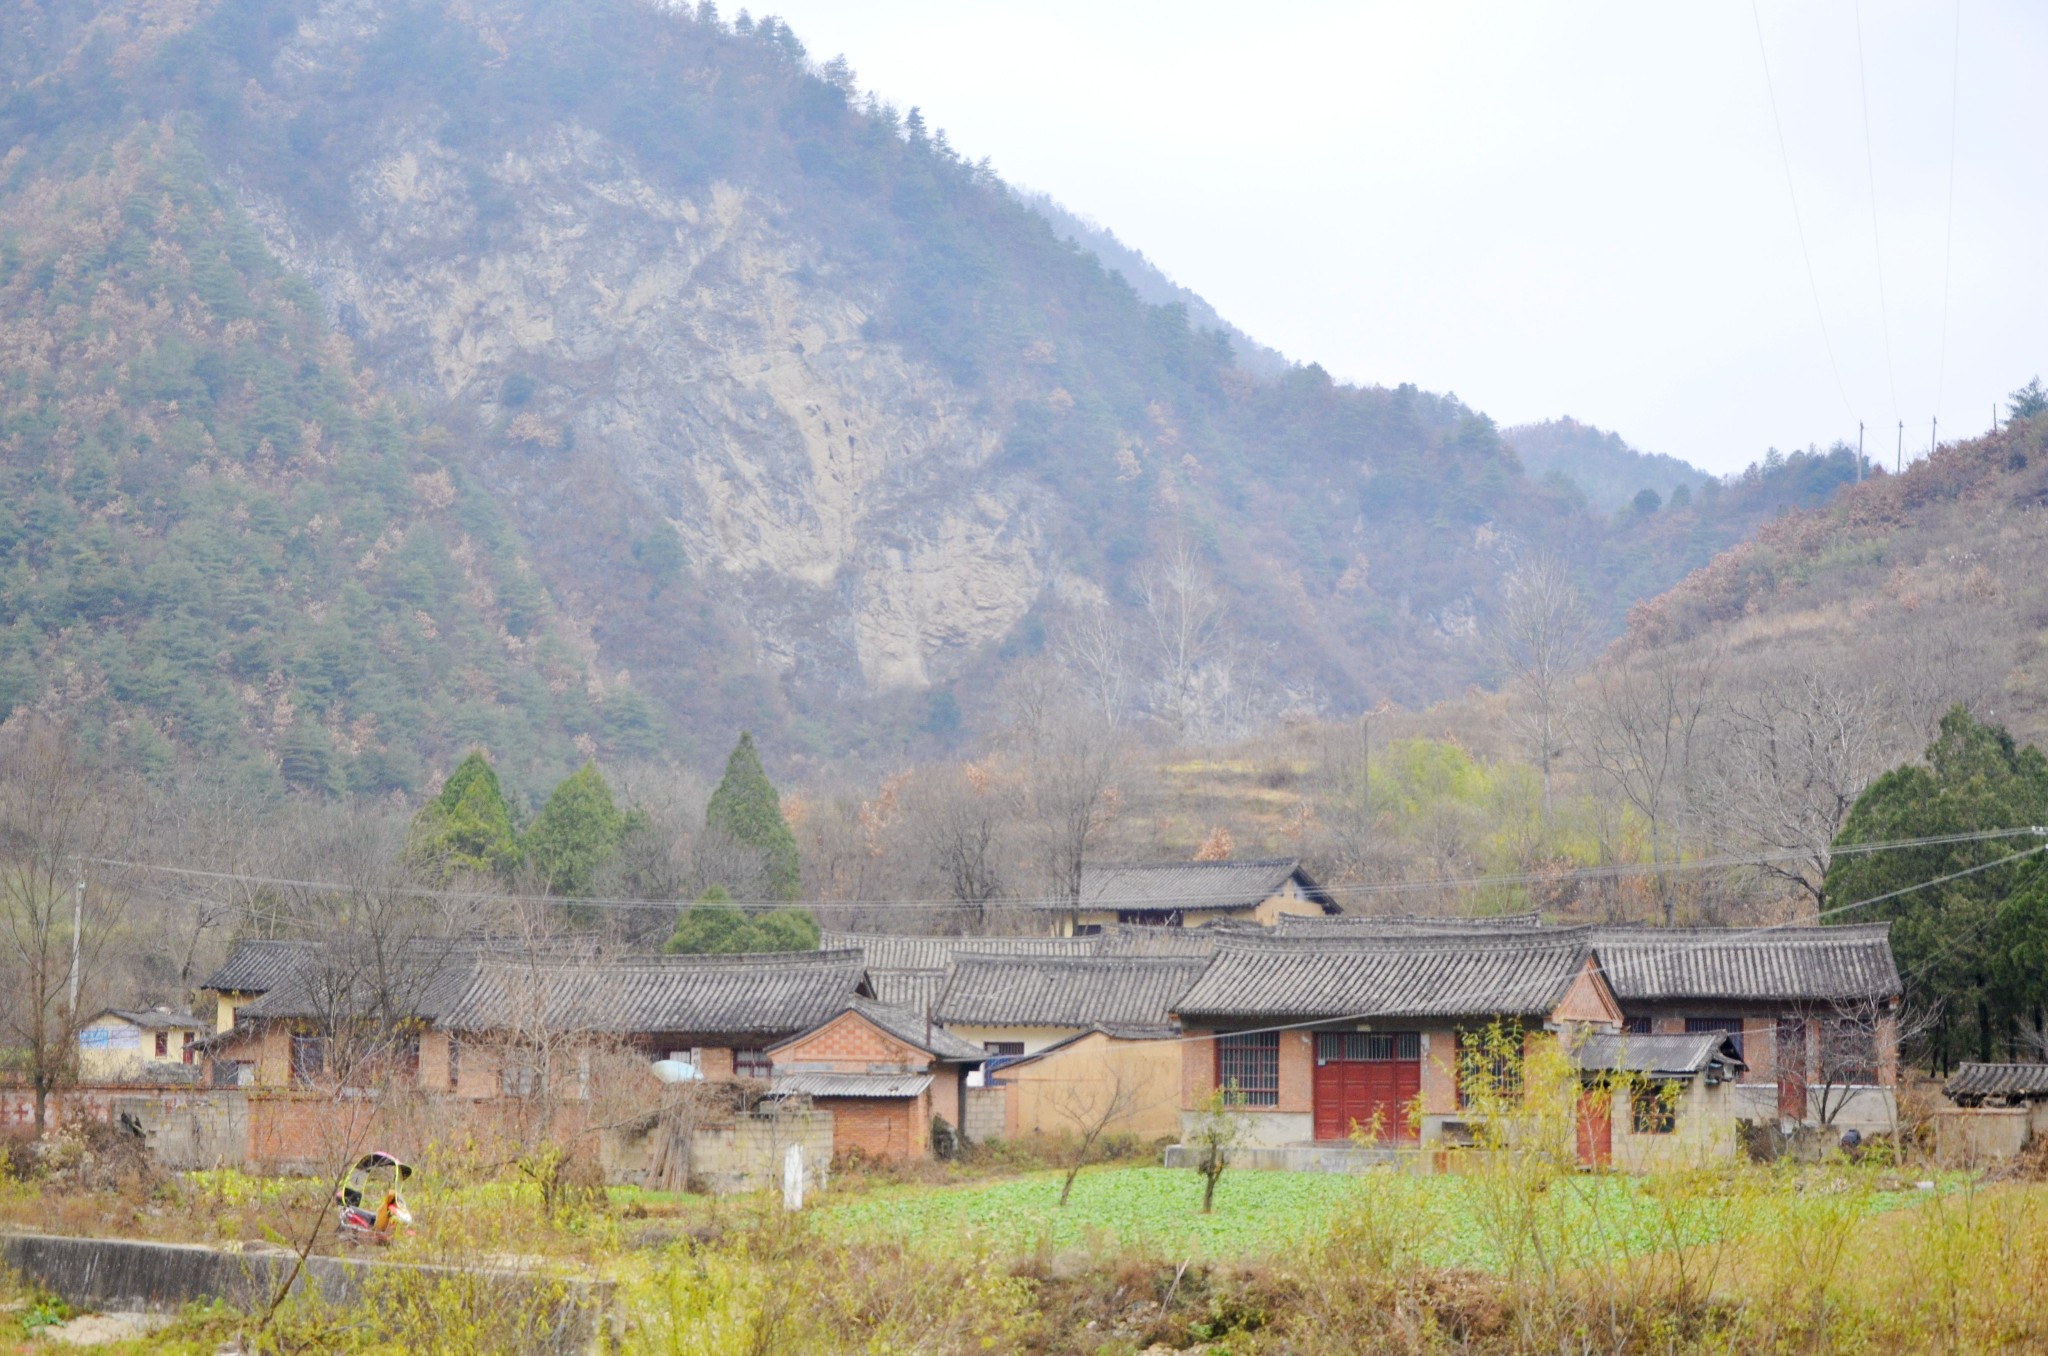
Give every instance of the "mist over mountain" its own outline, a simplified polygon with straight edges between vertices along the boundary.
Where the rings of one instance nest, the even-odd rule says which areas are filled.
[[[1165,595],[1199,601],[1209,621],[1179,689],[1175,735],[1227,735],[1289,711],[1348,712],[1385,697],[1419,703],[1491,678],[1485,624],[1507,575],[1536,551],[1567,557],[1609,626],[1776,510],[1831,493],[1842,466],[1666,504],[1676,478],[1651,463],[1659,502],[1610,509],[1608,451],[1561,448],[1537,475],[1480,411],[1409,385],[1349,387],[1262,350],[1108,234],[1015,191],[921,118],[864,96],[845,62],[816,63],[786,25],[615,0],[568,6],[527,1],[241,0],[42,5],[6,0],[0,119],[0,476],[0,704],[72,713],[146,757],[209,750],[306,788],[414,792],[471,743],[486,744],[519,786],[539,786],[585,755],[711,760],[746,725],[777,758],[814,761],[942,746],[996,720],[997,678],[1089,626],[1125,637],[1139,691]]]

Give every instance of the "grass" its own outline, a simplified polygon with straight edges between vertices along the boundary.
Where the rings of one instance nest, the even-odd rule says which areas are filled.
[[[1481,1179],[1459,1176],[1418,1177],[1381,1172],[1363,1178],[1311,1173],[1241,1172],[1224,1177],[1213,1215],[1199,1214],[1200,1179],[1190,1171],[1141,1166],[1084,1173],[1067,1208],[1058,1207],[1059,1173],[1036,1173],[983,1185],[884,1188],[826,1204],[817,1213],[821,1230],[853,1241],[889,1241],[969,1255],[1106,1247],[1202,1261],[1267,1260],[1298,1252],[1303,1243],[1363,1214],[1399,1215],[1405,1257],[1422,1266],[1498,1270],[1503,1266],[1502,1239],[1486,1227],[1489,1186]],[[1660,1182],[1615,1175],[1569,1179],[1545,1194],[1534,1223],[1549,1232],[1600,1236],[1607,1251],[1629,1255],[1741,1233],[1777,1218],[1756,1208],[1766,1200],[1796,1214],[1836,1208],[1845,1192],[1853,1209],[1873,1213],[1919,1205],[1927,1195],[1879,1179],[1847,1175],[1731,1172],[1727,1178],[1745,1190],[1675,1192]]]

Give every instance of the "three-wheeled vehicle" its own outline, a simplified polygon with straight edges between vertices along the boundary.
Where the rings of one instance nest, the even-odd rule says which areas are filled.
[[[360,1158],[334,1196],[340,1208],[338,1231],[344,1242],[390,1244],[402,1226],[411,1226],[412,1217],[399,1192],[399,1186],[413,1175],[413,1168],[387,1152],[373,1151]]]

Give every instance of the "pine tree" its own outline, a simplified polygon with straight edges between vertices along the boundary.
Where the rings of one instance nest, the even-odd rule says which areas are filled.
[[[439,796],[422,808],[413,822],[407,851],[413,860],[438,871],[444,877],[464,872],[508,875],[519,865],[520,853],[509,808],[497,777],[481,751],[472,751],[448,777]]]
[[[567,896],[587,895],[599,869],[617,848],[635,820],[617,808],[608,785],[591,761],[577,771],[555,787],[527,836],[527,854],[552,894]]]
[[[738,844],[762,853],[768,897],[789,900],[799,897],[801,886],[800,866],[796,841],[782,813],[778,793],[765,775],[750,733],[743,732],[729,758],[724,776],[710,800],[706,814],[706,830],[722,833]]]

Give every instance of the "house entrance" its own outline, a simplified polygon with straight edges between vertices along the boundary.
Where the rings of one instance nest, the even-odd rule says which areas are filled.
[[[1388,1141],[1414,1141],[1417,1133],[1409,1118],[1409,1108],[1421,1090],[1420,1036],[1413,1032],[1383,1033],[1317,1032],[1314,1080],[1314,1129],[1316,1140],[1346,1140],[1356,1127],[1373,1138]]]
[[[1589,1086],[1581,1089],[1577,1106],[1576,1123],[1577,1157],[1582,1166],[1596,1168],[1608,1166],[1612,1158],[1612,1132],[1613,1090],[1607,1087]]]

